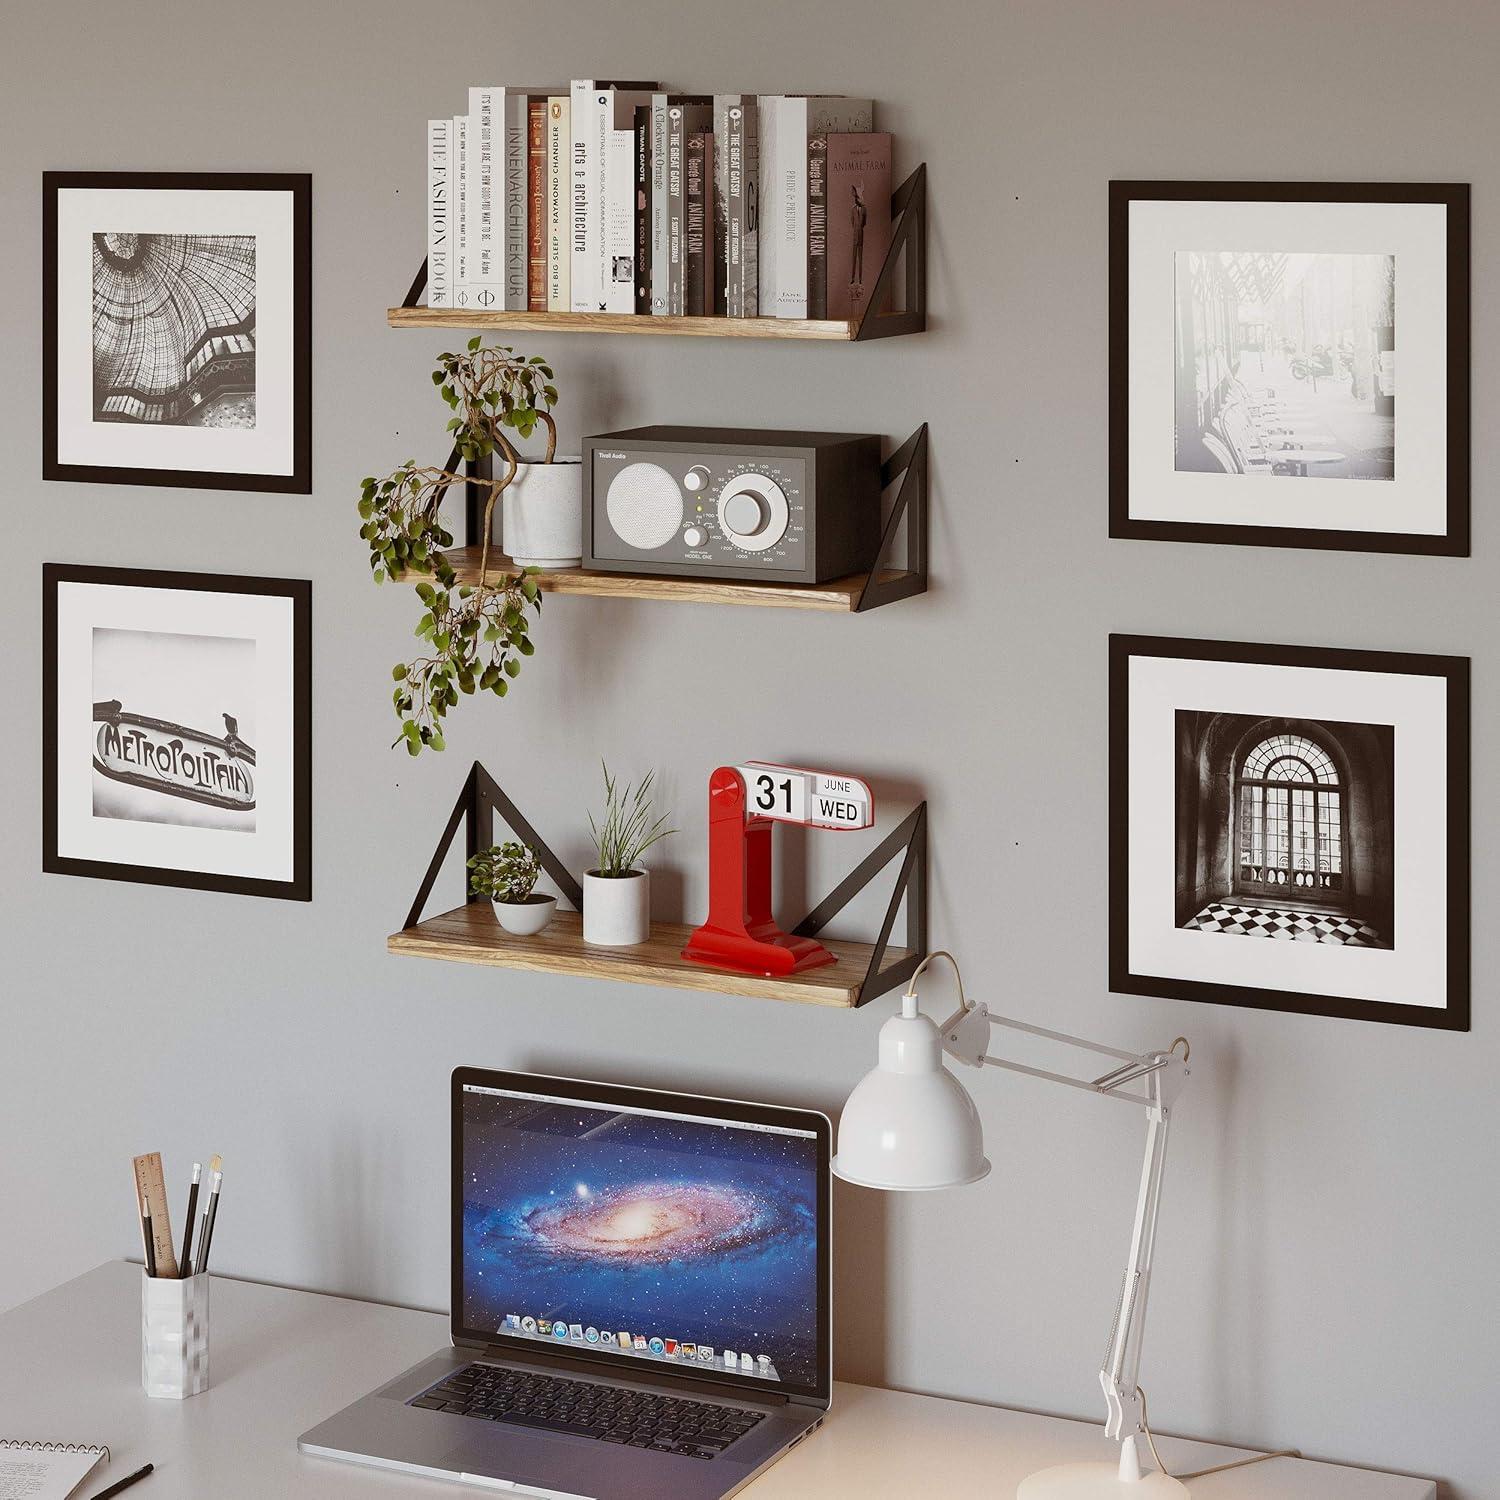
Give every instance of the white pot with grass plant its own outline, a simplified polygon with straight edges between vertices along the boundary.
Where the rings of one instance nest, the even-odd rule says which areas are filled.
[[[516,936],[532,936],[544,930],[556,911],[556,897],[533,892],[541,871],[536,850],[517,842],[507,842],[481,851],[467,862],[471,892],[490,900],[501,927]]]
[[[648,773],[637,786],[621,785],[604,766],[603,771],[606,796],[605,810],[598,820],[590,812],[590,825],[596,848],[596,866],[584,874],[583,934],[586,942],[609,946],[629,946],[644,943],[650,936],[650,874],[638,861],[652,845],[675,831],[668,826],[669,815],[654,816],[651,795],[655,772]]]

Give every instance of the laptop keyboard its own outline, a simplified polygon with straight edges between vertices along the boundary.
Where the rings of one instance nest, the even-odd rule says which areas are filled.
[[[465,1367],[409,1404],[415,1407],[703,1459],[712,1459],[765,1418],[763,1412],[659,1394],[633,1387],[614,1386],[486,1364],[475,1364]]]

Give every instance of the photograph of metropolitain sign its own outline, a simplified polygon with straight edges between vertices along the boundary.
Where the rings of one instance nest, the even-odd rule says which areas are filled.
[[[51,676],[44,748],[44,871],[310,900],[310,584],[300,581],[49,564],[44,567],[44,649]]]

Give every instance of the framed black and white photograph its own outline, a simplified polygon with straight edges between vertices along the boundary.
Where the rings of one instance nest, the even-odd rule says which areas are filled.
[[[49,564],[43,568],[44,650],[47,707],[43,729],[44,871],[302,900],[311,899],[310,582],[276,579]]]
[[[1460,1030],[1469,1027],[1469,663],[1467,658],[1112,635],[1110,669],[1111,719],[1110,984],[1114,991]]]
[[[43,175],[43,478],[48,479],[307,493],[311,491],[311,178],[304,174],[49,172]]]
[[[1110,186],[1110,533],[1112,537],[1468,556],[1470,471],[1469,186],[1462,185],[1114,181]]]

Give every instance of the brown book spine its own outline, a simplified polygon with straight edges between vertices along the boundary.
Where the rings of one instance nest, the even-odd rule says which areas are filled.
[[[547,123],[548,99],[542,95],[528,99],[527,188],[528,194],[528,311],[546,311],[548,307],[547,202]]]

